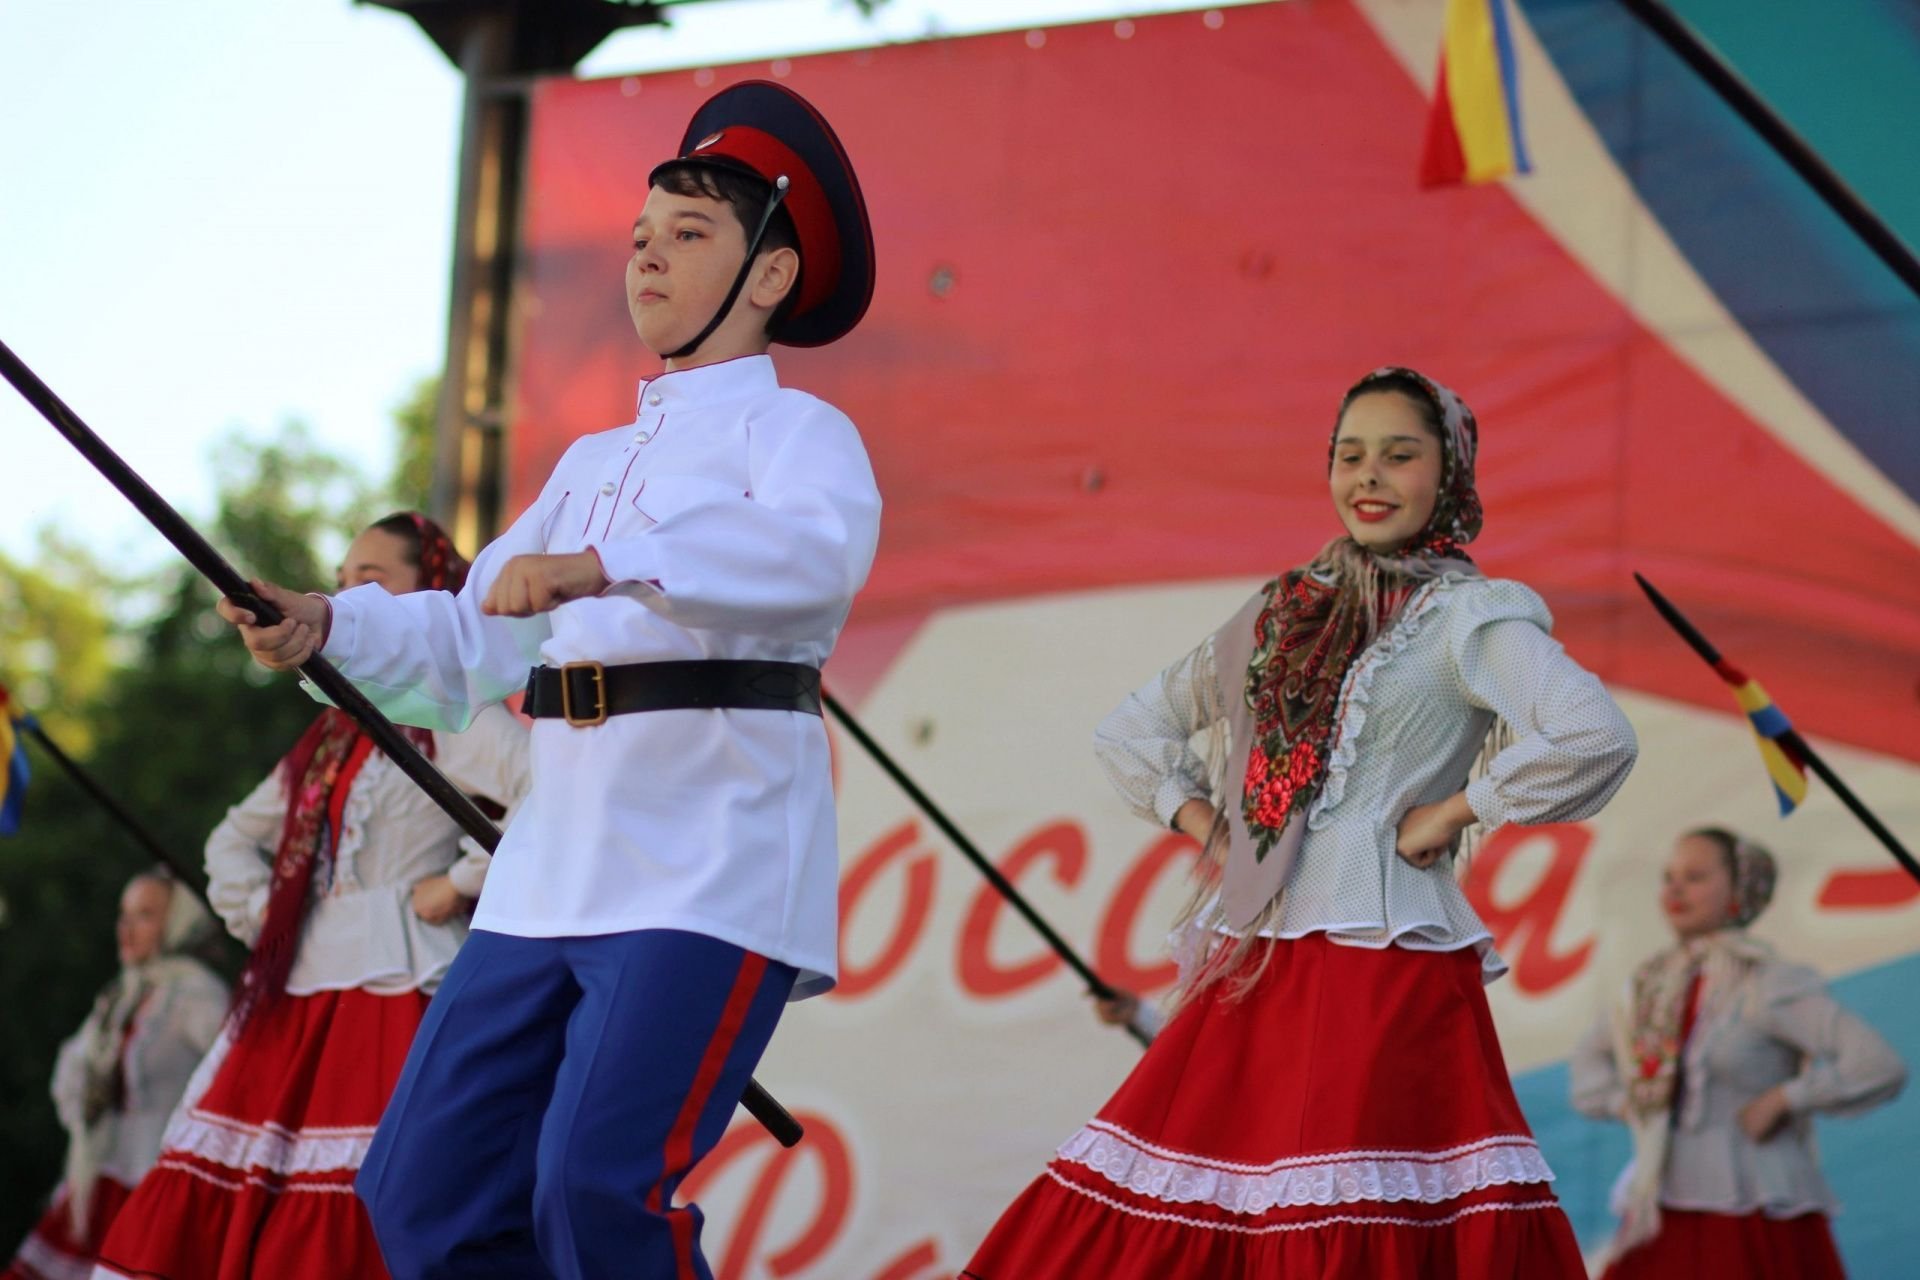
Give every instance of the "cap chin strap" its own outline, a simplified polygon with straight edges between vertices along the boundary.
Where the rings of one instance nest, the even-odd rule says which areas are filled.
[[[745,284],[773,215],[785,198],[790,184],[787,176],[781,175],[774,182],[769,198],[755,230],[749,238],[743,262],[729,290],[714,316],[696,336],[677,349],[664,355],[663,359],[678,360],[693,354],[713,333],[729,314]]]

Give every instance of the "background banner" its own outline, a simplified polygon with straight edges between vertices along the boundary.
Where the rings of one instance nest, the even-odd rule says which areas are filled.
[[[1751,833],[1780,854],[1783,884],[1758,933],[1834,978],[1838,993],[1919,1062],[1920,893],[1822,787],[1783,824],[1748,729],[1725,688],[1646,606],[1629,573],[1643,571],[1750,673],[1896,832],[1920,832],[1920,309],[1734,118],[1612,3],[1536,0],[1516,6],[1523,112],[1536,173],[1505,185],[1423,191],[1415,181],[1444,6],[1395,0],[1314,0],[905,45],[734,67],[537,87],[517,314],[513,505],[526,503],[570,439],[632,420],[634,381],[654,370],[626,318],[620,278],[646,175],[703,99],[737,78],[780,78],[817,103],[837,127],[866,184],[881,260],[874,310],[851,339],[821,352],[776,351],[782,379],[843,407],[863,430],[887,503],[879,562],[826,676],[868,726],[1115,984],[1152,992],[1172,980],[1164,943],[1192,846],[1125,813],[1090,757],[1092,726],[1126,693],[1210,632],[1266,577],[1306,558],[1339,529],[1324,489],[1325,438],[1343,388],[1376,364],[1410,363],[1462,392],[1482,420],[1483,568],[1539,589],[1569,650],[1607,680],[1641,735],[1642,762],[1617,800],[1592,823],[1499,832],[1462,871],[1514,972],[1490,990],[1511,1067],[1585,1245],[1605,1238],[1605,1191],[1627,1156],[1624,1131],[1570,1113],[1564,1054],[1636,962],[1664,941],[1657,868],[1679,830],[1714,821]],[[955,1271],[996,1215],[1138,1058],[1127,1036],[1095,1025],[1071,977],[853,745],[839,737],[844,974],[836,994],[792,1009],[759,1077],[810,1124],[807,1143],[783,1153],[742,1122],[687,1188],[709,1212],[707,1250],[722,1278],[925,1280]],[[1905,1201],[1920,1095],[1865,1122],[1822,1125],[1825,1165],[1846,1207],[1836,1231],[1858,1275],[1894,1274],[1920,1243]]]

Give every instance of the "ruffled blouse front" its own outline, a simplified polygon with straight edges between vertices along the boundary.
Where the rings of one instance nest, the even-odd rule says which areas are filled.
[[[1520,583],[1451,574],[1417,589],[1392,624],[1350,667],[1343,686],[1327,777],[1307,816],[1307,833],[1267,935],[1292,939],[1321,931],[1349,945],[1440,950],[1479,946],[1489,980],[1506,969],[1445,859],[1421,870],[1395,854],[1399,820],[1414,806],[1441,801],[1465,786],[1468,803],[1486,832],[1507,824],[1575,821],[1596,813],[1620,787],[1638,754],[1633,730],[1597,678],[1574,662],[1550,635],[1551,617],[1540,597]],[[1191,740],[1229,721],[1227,700],[1244,673],[1216,671],[1216,634],[1126,699],[1097,729],[1096,754],[1116,788],[1138,814],[1163,825],[1191,798],[1225,800]],[[1469,784],[1467,776],[1497,715],[1512,728],[1514,740]],[[1241,761],[1246,744],[1226,743],[1226,761]]]

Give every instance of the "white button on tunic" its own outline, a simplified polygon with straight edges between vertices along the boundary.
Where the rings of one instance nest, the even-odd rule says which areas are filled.
[[[844,415],[811,395],[779,387],[770,357],[758,356],[663,375],[644,384],[640,421],[575,441],[533,504],[476,561],[461,595],[424,591],[399,597],[362,587],[339,595],[325,652],[389,714],[406,723],[451,728],[524,686],[530,664],[593,660],[611,664],[714,657],[823,664],[867,575],[877,542],[880,500],[860,437]],[[782,710],[670,710],[614,716],[594,728],[541,719],[532,730],[533,790],[497,852],[473,926],[523,937],[578,936],[657,928],[689,930],[732,943],[802,969],[796,999],[830,988],[836,970],[838,861],[826,732],[819,717]],[[482,616],[478,607],[505,562],[515,555],[572,552],[593,548],[614,587],[527,620]],[[635,448],[635,431],[652,435],[645,450]]]

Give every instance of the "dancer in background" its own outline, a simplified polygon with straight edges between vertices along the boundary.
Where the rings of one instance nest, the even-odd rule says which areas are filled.
[[[1467,827],[1577,820],[1595,813],[1621,785],[1637,754],[1633,732],[1602,686],[1551,639],[1548,610],[1524,585],[1484,578],[1461,549],[1480,531],[1475,421],[1460,398],[1410,369],[1386,368],[1364,377],[1344,397],[1326,458],[1333,506],[1347,534],[1260,590],[1228,624],[1125,701],[1098,729],[1096,750],[1115,785],[1140,815],[1204,841],[1200,883],[1177,936],[1183,977],[1170,1017],[1121,1089],[1002,1217],[963,1274],[978,1280],[1350,1277],[1374,1280],[1452,1275],[1517,1280],[1585,1276],[1580,1253],[1509,1082],[1482,986],[1506,968],[1454,878],[1453,856]],[[1201,730],[1212,737],[1208,761],[1188,745]],[[1485,773],[1467,781],[1484,748]]]
[[[1835,1002],[1814,969],[1784,960],[1745,931],[1772,899],[1775,863],[1767,850],[1722,828],[1706,827],[1680,836],[1664,868],[1659,900],[1676,941],[1641,964],[1615,1007],[1603,1013],[1571,1057],[1571,1093],[1574,1106],[1591,1117],[1626,1121],[1634,1139],[1634,1158],[1616,1186],[1613,1206],[1622,1219],[1605,1275],[1611,1280],[1832,1280],[1845,1274],[1828,1225],[1835,1201],[1818,1167],[1812,1121],[1814,1113],[1857,1114],[1893,1099],[1905,1083],[1906,1067],[1880,1034]]]
[[[213,921],[200,902],[162,866],[134,875],[121,895],[115,933],[121,971],[100,993],[77,1033],[60,1046],[51,1089],[57,1115],[69,1136],[64,1175],[47,1212],[28,1235],[1,1280],[66,1280],[89,1273],[99,1245],[132,1189],[159,1156],[164,1128],[197,1066],[215,1038],[228,1006],[227,984],[191,953],[213,934]]]
[[[142,1181],[101,1248],[98,1275],[179,1280],[377,1280],[387,1273],[352,1185],[424,1013],[466,936],[468,911],[485,881],[489,859],[342,711],[324,710],[277,769],[234,808],[208,839],[210,897],[232,933],[252,948],[228,1024],[196,1073],[155,1169]],[[384,518],[354,539],[338,577],[342,587],[376,583],[390,593],[458,588],[468,567],[436,524],[416,514]],[[413,731],[418,744],[459,787],[509,809],[528,786],[527,730],[506,709],[494,706],[462,733]]]

